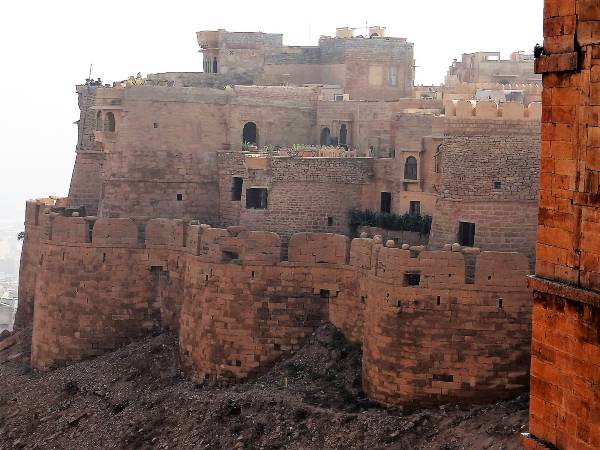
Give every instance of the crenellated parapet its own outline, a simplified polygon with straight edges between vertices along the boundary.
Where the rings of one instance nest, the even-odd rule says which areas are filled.
[[[179,219],[114,218],[78,217],[78,212],[62,208],[39,208],[28,204],[28,244],[38,249],[29,262],[38,271],[37,279],[23,279],[24,288],[34,292],[32,364],[37,368],[44,369],[100,354],[161,327],[179,330],[183,369],[196,382],[220,382],[240,380],[263,370],[285,354],[295,351],[322,322],[331,321],[352,341],[364,347],[364,388],[372,399],[388,404],[411,404],[417,401],[439,403],[451,397],[471,402],[482,391],[491,398],[502,398],[525,388],[529,350],[528,331],[529,304],[525,278],[529,268],[524,255],[484,252],[454,245],[435,252],[424,247],[383,243],[380,237],[352,239],[337,234],[297,233],[290,238],[285,259],[280,236],[274,233],[250,231],[242,227],[216,228]]]
[[[445,110],[446,119],[470,119],[475,118],[480,119],[541,121],[542,108],[540,102],[533,102],[528,105],[516,102],[508,102],[500,104],[494,101],[458,100],[452,100],[444,102]]]

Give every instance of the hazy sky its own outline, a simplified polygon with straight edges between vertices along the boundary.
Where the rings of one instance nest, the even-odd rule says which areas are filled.
[[[365,24],[386,26],[388,36],[405,37],[415,44],[418,84],[442,83],[449,64],[463,53],[478,51],[501,51],[504,57],[517,50],[531,51],[535,43],[542,41],[542,16],[543,0],[466,0],[324,1],[238,1],[216,2],[172,0],[153,1],[102,0],[98,1],[72,0],[3,1],[0,17],[0,222],[4,220],[22,222],[22,212],[26,198],[67,194],[75,153],[78,108],[74,85],[84,81],[93,63],[93,75],[107,81],[120,80],[139,71],[144,74],[167,71],[201,71],[202,63],[195,37],[195,31],[223,28],[232,31],[257,31],[283,33],[285,45],[316,45],[320,35],[335,35],[335,27],[361,27]]]

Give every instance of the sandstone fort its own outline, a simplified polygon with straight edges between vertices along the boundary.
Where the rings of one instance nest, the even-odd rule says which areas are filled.
[[[545,0],[543,49],[538,55],[516,52],[504,60],[497,51],[466,54],[451,62],[443,86],[416,86],[414,44],[405,38],[387,36],[384,26],[358,31],[339,27],[333,37],[322,36],[315,47],[284,47],[282,35],[258,32],[202,31],[196,34],[204,72],[147,74],[108,84],[90,80],[76,87],[80,111],[76,157],[68,196],[27,201],[16,329],[32,328],[31,367],[45,371],[97,356],[163,329],[178,332],[181,362],[187,377],[199,384],[228,384],[255,377],[300,348],[321,323],[330,322],[362,350],[362,388],[371,401],[408,410],[441,405],[497,402],[531,391],[529,431],[521,440],[525,449],[600,449],[600,315],[599,166],[600,3],[589,0]]]

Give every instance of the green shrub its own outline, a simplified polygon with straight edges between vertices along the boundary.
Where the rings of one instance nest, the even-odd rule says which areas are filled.
[[[358,227],[362,226],[375,227],[393,231],[403,231],[416,232],[422,235],[431,233],[432,216],[427,215],[411,215],[407,213],[402,215],[387,213],[379,213],[368,210],[363,211],[354,209],[349,212],[349,223],[352,233],[356,235]]]

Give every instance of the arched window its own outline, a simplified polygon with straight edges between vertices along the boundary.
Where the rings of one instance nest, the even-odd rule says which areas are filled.
[[[320,137],[320,145],[326,145],[324,146],[330,145],[331,139],[330,133],[330,129],[326,127],[322,129]]]
[[[340,128],[339,137],[339,144],[340,146],[345,145],[347,145],[347,128],[346,124],[342,124]]]
[[[115,117],[113,112],[110,112],[106,113],[106,120],[104,126],[104,131],[113,132],[116,130],[116,126]]]
[[[218,73],[218,64],[216,56],[214,59],[213,57],[212,68],[212,72],[214,73]]]
[[[409,156],[406,160],[405,164],[404,177],[407,180],[417,180],[418,171],[417,170],[417,160],[414,156]]]
[[[98,111],[96,117],[96,131],[102,131],[103,129],[102,116],[102,112],[100,111]]]
[[[258,141],[258,137],[257,128],[256,124],[253,122],[249,122],[244,125],[243,129],[242,142],[244,143],[248,143],[257,145]]]

